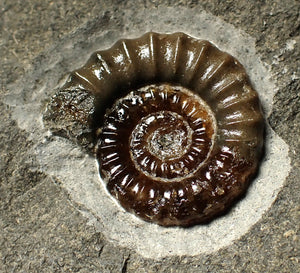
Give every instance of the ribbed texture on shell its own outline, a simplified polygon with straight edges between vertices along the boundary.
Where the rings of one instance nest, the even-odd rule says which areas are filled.
[[[194,176],[174,182],[152,181],[139,174],[133,163],[131,168],[125,173],[120,158],[129,161],[131,156],[125,154],[126,149],[115,155],[111,154],[111,160],[107,159],[108,154],[99,149],[97,154],[100,164],[100,172],[107,183],[108,189],[120,202],[123,207],[142,218],[165,226],[174,225],[186,226],[207,221],[223,211],[239,196],[244,192],[257,168],[263,144],[263,120],[257,93],[253,89],[242,65],[232,56],[220,50],[207,41],[196,39],[182,33],[166,34],[159,34],[150,32],[137,39],[119,41],[108,50],[95,52],[88,61],[85,66],[73,72],[62,90],[71,90],[80,89],[85,90],[97,98],[98,113],[104,113],[104,109],[112,107],[114,100],[141,86],[164,83],[182,86],[192,91],[204,100],[214,114],[216,121],[216,129],[213,149],[208,160]],[[122,169],[122,177],[116,173]],[[107,121],[104,130],[107,134],[107,125]]]

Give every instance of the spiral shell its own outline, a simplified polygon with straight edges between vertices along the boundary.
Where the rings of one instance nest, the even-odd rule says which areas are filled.
[[[99,164],[100,173],[109,191],[126,210],[134,213],[141,218],[165,226],[188,226],[209,221],[226,210],[239,197],[243,194],[257,169],[263,145],[263,119],[257,94],[251,85],[243,66],[232,56],[220,50],[207,41],[195,39],[183,33],[159,34],[150,32],[137,39],[119,41],[108,50],[95,52],[83,67],[73,72],[62,90],[53,98],[47,111],[59,113],[78,124],[83,131],[95,134],[97,139],[96,154]],[[46,115],[44,119],[57,122],[57,115]],[[72,99],[65,102],[64,92],[71,94]],[[76,135],[69,127],[66,135]]]

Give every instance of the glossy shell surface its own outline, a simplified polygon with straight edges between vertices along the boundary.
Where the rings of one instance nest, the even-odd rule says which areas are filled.
[[[188,226],[206,222],[223,213],[244,193],[257,170],[263,144],[263,122],[258,95],[251,85],[244,68],[235,58],[219,49],[207,41],[195,39],[183,33],[159,34],[150,32],[136,39],[118,41],[114,46],[107,50],[95,52],[83,67],[73,72],[68,81],[60,92],[69,92],[73,94],[84,94],[95,101],[93,111],[77,111],[83,103],[80,99],[73,99],[66,109],[62,101],[55,104],[61,113],[72,118],[89,132],[93,131],[97,140],[96,151],[101,176],[111,194],[118,200],[122,207],[143,219],[165,226]]]

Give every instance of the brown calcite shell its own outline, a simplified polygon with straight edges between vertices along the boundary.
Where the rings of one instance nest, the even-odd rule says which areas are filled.
[[[107,50],[95,52],[83,67],[73,72],[65,85],[52,99],[48,106],[43,120],[53,129],[65,131],[62,135],[70,137],[89,149],[93,146],[99,165],[100,174],[110,194],[117,199],[122,207],[145,220],[165,226],[189,226],[206,222],[223,213],[239,198],[243,195],[255,173],[262,153],[264,125],[258,95],[251,85],[244,68],[234,57],[220,50],[209,42],[193,38],[183,33],[161,34],[150,32],[137,39],[121,40]],[[74,130],[71,125],[70,120],[76,125]],[[63,119],[69,125],[64,127]]]

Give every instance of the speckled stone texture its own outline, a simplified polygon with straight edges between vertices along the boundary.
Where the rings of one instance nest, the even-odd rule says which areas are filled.
[[[299,163],[300,107],[299,96],[300,82],[299,67],[300,23],[299,14],[300,6],[298,1],[179,1],[41,1],[31,0],[27,1],[5,0],[0,2],[0,24],[1,28],[0,45],[0,168],[0,272],[298,272],[300,267],[299,230],[299,182],[300,172]],[[211,254],[204,254],[197,256],[175,256],[156,260],[146,259],[134,251],[109,243],[101,232],[97,232],[80,213],[58,181],[35,169],[35,158],[28,157],[26,152],[34,145],[28,132],[21,130],[12,117],[12,110],[5,102],[4,98],[14,91],[14,83],[25,75],[29,71],[42,63],[46,52],[60,42],[62,38],[75,32],[86,25],[93,31],[93,18],[97,18],[97,24],[127,30],[121,19],[127,10],[135,10],[148,9],[154,11],[163,6],[192,9],[196,12],[204,10],[235,26],[255,38],[257,51],[276,77],[278,85],[278,91],[274,98],[273,110],[268,120],[273,129],[288,143],[292,169],[275,202],[258,223],[253,226],[244,236],[229,246]],[[34,85],[41,84],[37,78]]]

